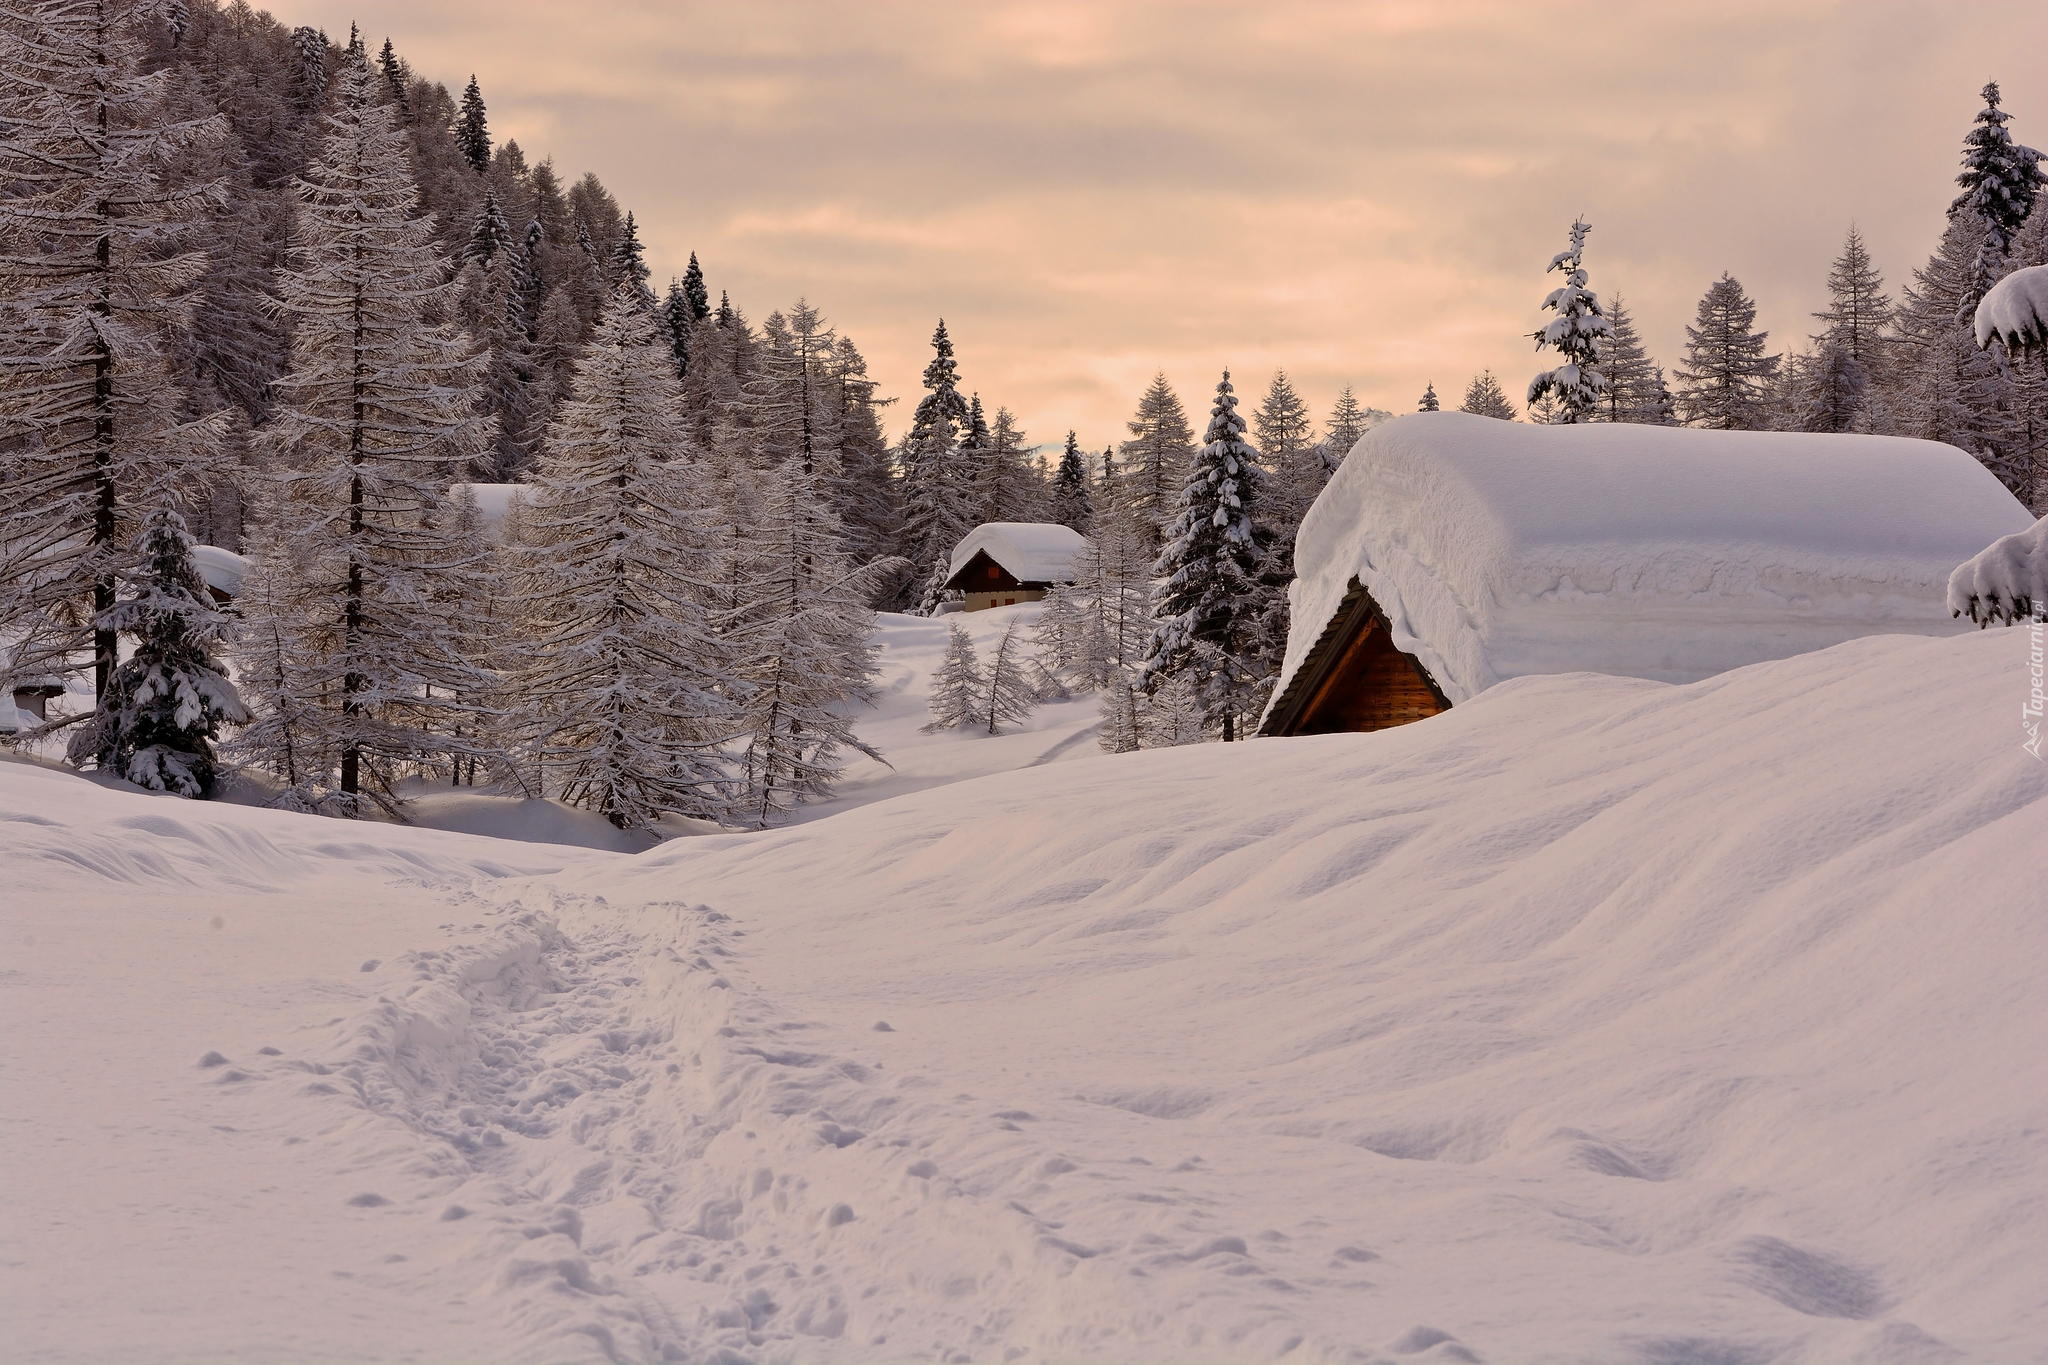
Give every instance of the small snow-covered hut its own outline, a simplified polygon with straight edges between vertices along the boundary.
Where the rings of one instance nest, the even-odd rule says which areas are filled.
[[[991,522],[975,527],[952,551],[945,588],[965,594],[964,610],[970,611],[1039,600],[1053,584],[1073,582],[1073,564],[1087,542],[1069,526],[1052,523]]]
[[[251,561],[245,556],[218,546],[194,543],[190,552],[193,563],[216,605],[226,605],[241,594]]]
[[[1298,536],[1288,652],[1260,733],[1286,735],[1381,729],[1430,716],[1514,676],[1589,671],[1680,683],[1878,633],[1943,634],[1969,628],[1951,617],[1944,598],[1950,571],[1993,539],[2026,528],[2028,513],[1978,461],[1947,444],[1890,437],[1711,431],[1615,424],[1540,426],[1444,411],[1403,416],[1364,435],[1305,518]]]
[[[0,734],[13,734],[39,726],[48,719],[47,702],[65,692],[64,679],[53,674],[16,677],[4,698],[0,696]]]

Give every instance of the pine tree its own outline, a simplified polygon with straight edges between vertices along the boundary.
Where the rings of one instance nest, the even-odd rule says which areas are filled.
[[[927,733],[969,728],[974,724],[977,702],[988,689],[987,677],[981,666],[971,636],[961,624],[953,622],[949,624],[947,651],[932,676],[927,705],[933,719],[921,728]]]
[[[1491,371],[1486,370],[1472,380],[1466,392],[1460,410],[1464,412],[1509,421],[1514,420],[1517,412]]]
[[[1262,604],[1258,578],[1262,566],[1255,525],[1264,485],[1254,449],[1244,440],[1245,427],[1226,371],[1219,384],[1206,437],[1177,502],[1177,515],[1153,572],[1162,581],[1155,594],[1156,627],[1140,678],[1148,695],[1170,678],[1185,675],[1194,688],[1207,723],[1220,727],[1226,741],[1235,737],[1237,718],[1246,710],[1247,658],[1254,652],[1256,623]]]
[[[1079,448],[1075,431],[1067,432],[1065,446],[1053,482],[1050,501],[1050,517],[1056,523],[1067,526],[1084,535],[1088,533],[1093,515],[1093,506],[1085,462]]]
[[[1607,312],[1610,329],[1600,362],[1608,381],[1606,397],[1599,407],[1596,420],[1647,425],[1658,424],[1658,402],[1655,379],[1656,365],[1649,356],[1623,299],[1617,294]]]
[[[1676,398],[1690,425],[1719,430],[1761,430],[1767,426],[1766,384],[1777,372],[1780,358],[1765,354],[1768,333],[1754,330],[1755,306],[1731,275],[1725,274],[1702,297],[1695,323],[1685,328],[1688,340],[1686,366],[1677,371],[1681,386]]]
[[[207,267],[203,254],[182,250],[181,224],[221,202],[218,181],[171,182],[165,174],[180,156],[224,135],[221,119],[165,119],[168,72],[144,75],[136,8],[119,0],[13,0],[0,11],[0,300],[0,548],[0,675],[74,672],[90,657],[96,695],[104,696],[116,664],[117,636],[105,622],[116,603],[118,567],[135,529],[136,510],[197,494],[218,458],[225,416],[192,418],[167,354],[191,304],[191,290]]]
[[[973,726],[990,736],[1001,735],[1004,726],[1021,724],[1029,719],[1037,699],[1031,680],[1025,643],[1020,637],[1020,622],[1013,618],[1006,627],[990,657],[981,688],[973,700]]]
[[[2001,109],[1998,83],[1990,81],[1980,92],[1985,103],[1964,143],[1963,171],[1956,179],[1963,192],[1950,204],[1949,215],[1966,214],[1982,226],[1976,258],[1959,306],[1959,316],[1969,314],[2007,268],[2014,239],[2029,216],[2043,185],[2039,151],[2014,143],[2005,125],[2012,117]]]
[[[1154,544],[1159,543],[1173,518],[1176,494],[1186,479],[1194,451],[1192,434],[1182,405],[1163,373],[1158,373],[1146,389],[1128,426],[1132,439],[1124,442],[1119,452],[1124,496],[1139,523],[1151,526]]]
[[[429,320],[447,314],[451,285],[429,221],[416,216],[406,138],[392,105],[377,101],[375,78],[361,61],[346,61],[321,154],[302,181],[297,244],[281,283],[282,304],[295,321],[290,369],[278,383],[279,408],[268,434],[292,469],[284,511],[301,548],[298,651],[311,688],[323,698],[324,748],[335,756],[336,809],[356,814],[364,796],[389,803],[391,785],[406,768],[445,751],[443,716],[480,687],[473,668],[456,657],[437,579],[448,570],[448,548],[427,515],[460,470],[489,446],[491,425],[476,403],[487,363],[464,333]]]
[[[225,634],[228,619],[213,607],[210,595],[191,558],[192,542],[178,513],[162,508],[147,517],[135,548],[140,563],[126,575],[128,588],[105,615],[101,625],[133,639],[133,650],[117,665],[94,719],[71,738],[71,758],[148,789],[193,798],[210,797],[217,781],[214,745],[224,725],[239,724],[250,718],[215,651]]]
[[[731,814],[722,741],[732,729],[731,680],[715,662],[718,651],[704,604],[709,554],[698,526],[699,490],[686,467],[671,460],[680,442],[677,382],[669,356],[630,278],[621,278],[575,370],[570,393],[548,432],[535,478],[537,498],[525,527],[535,549],[530,611],[537,645],[535,662],[518,684],[548,788],[570,803],[596,810],[622,829],[649,829],[669,813],[719,819]]]
[[[1435,412],[1440,410],[1440,403],[1432,382],[1426,386],[1425,392],[1419,401],[1417,411],[1422,412]]]
[[[1567,424],[1594,420],[1609,384],[1602,362],[1610,325],[1595,294],[1587,288],[1587,273],[1583,264],[1584,243],[1590,224],[1575,220],[1568,248],[1553,258],[1548,270],[1565,272],[1565,282],[1547,296],[1542,307],[1557,315],[1533,335],[1539,351],[1547,347],[1557,351],[1564,363],[1533,378],[1525,401],[1532,405],[1545,396],[1553,396],[1558,406],[1558,420]]]
[[[455,130],[456,143],[465,161],[480,176],[491,168],[492,148],[485,106],[476,77],[472,74],[461,98],[459,118]]]

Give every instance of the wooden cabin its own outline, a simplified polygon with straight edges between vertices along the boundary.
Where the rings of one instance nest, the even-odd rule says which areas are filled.
[[[998,523],[978,525],[953,549],[945,589],[963,594],[963,610],[974,611],[1040,600],[1055,583],[1071,583],[1075,559],[1086,546],[1085,539],[1069,527],[1052,523]]]
[[[1803,654],[1871,634],[1950,634],[1966,628],[1944,606],[1949,574],[1986,544],[2027,527],[2032,517],[1976,459],[1945,443],[1875,436],[1711,431],[1615,424],[1540,426],[1456,413],[1420,413],[1381,424],[1359,440],[1303,521],[1296,545],[1287,657],[1258,733],[1271,736],[1379,730],[1428,718],[1515,677],[1587,672],[1685,684],[1751,664]]]

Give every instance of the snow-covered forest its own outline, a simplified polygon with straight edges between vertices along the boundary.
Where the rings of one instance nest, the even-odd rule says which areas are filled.
[[[1263,706],[1283,653],[1293,533],[1330,472],[1383,411],[1344,390],[1321,422],[1280,371],[1245,417],[1228,373],[1194,418],[1162,374],[1139,396],[1126,439],[1100,451],[1036,442],[970,384],[942,320],[918,396],[879,394],[857,345],[808,300],[776,301],[755,323],[696,260],[665,286],[651,277],[634,215],[600,182],[495,138],[475,79],[460,94],[409,67],[392,42],[287,28],[243,3],[15,0],[0,18],[5,299],[0,380],[0,682],[61,681],[70,695],[24,741],[130,778],[206,795],[221,774],[278,805],[343,814],[397,806],[400,785],[421,778],[561,799],[639,829],[673,816],[761,826],[827,794],[858,740],[845,718],[870,695],[872,610],[944,611],[950,549],[981,522],[1057,520],[1091,538],[1082,573],[1038,638],[1007,649],[1009,711],[1077,691],[1101,693],[1103,746],[1112,751],[1240,735]],[[1849,228],[1812,336],[1773,346],[1739,280],[1714,280],[1669,367],[1648,355],[1615,280],[1605,302],[1587,223],[1574,224],[1536,343],[1561,361],[1525,387],[1483,371],[1466,387],[1463,410],[1511,421],[1617,422],[1921,436],[1961,446],[2042,511],[2048,381],[1970,336],[1970,308],[2008,270],[2048,259],[2037,155],[2011,138],[1994,84],[1963,141],[1965,170],[1936,254],[1895,287]],[[144,535],[177,536],[250,561],[230,612],[197,595],[161,610],[178,568],[144,569]],[[154,660],[155,681],[123,676],[131,653]],[[139,708],[158,693],[183,699],[150,721]]]

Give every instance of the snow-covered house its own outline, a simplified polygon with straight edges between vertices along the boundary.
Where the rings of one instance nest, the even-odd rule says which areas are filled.
[[[2027,527],[2029,514],[1979,462],[1947,444],[1890,437],[1711,431],[1615,424],[1542,426],[1442,411],[1404,416],[1363,436],[1305,518],[1298,536],[1288,652],[1260,733],[1282,735],[1380,729],[1427,717],[1515,676],[1586,671],[1682,682],[1879,633],[1942,634],[1969,628],[1951,617],[1944,598],[1950,572],[1992,540]]]
[[[1039,600],[1053,584],[1073,582],[1073,564],[1087,542],[1070,527],[1052,523],[991,522],[975,527],[952,551],[945,588],[965,594],[964,610],[970,611]]]

